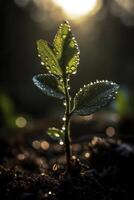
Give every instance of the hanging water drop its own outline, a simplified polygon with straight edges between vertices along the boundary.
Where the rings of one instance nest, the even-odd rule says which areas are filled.
[[[63,140],[60,140],[59,144],[62,145],[64,144]]]
[[[72,74],[76,74],[77,71],[73,71],[75,72],[72,72]]]
[[[64,121],[66,121],[66,117],[65,116],[61,119]]]
[[[64,101],[63,104],[65,107],[67,105],[66,101]]]

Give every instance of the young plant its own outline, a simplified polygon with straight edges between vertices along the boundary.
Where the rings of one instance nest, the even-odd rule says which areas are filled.
[[[50,44],[46,41],[41,39],[37,41],[38,56],[39,56],[41,60],[41,64],[47,72],[47,73],[36,75],[33,77],[33,81],[36,86],[45,94],[62,100],[65,107],[65,113],[63,119],[64,123],[61,129],[55,128],[49,128],[47,132],[51,137],[60,141],[64,141],[65,145],[66,158],[67,164],[67,172],[71,171],[71,163],[72,153],[71,149],[70,128],[70,120],[73,115],[83,115],[81,116],[89,115],[99,110],[110,102],[114,97],[119,87],[117,84],[110,81],[106,81],[102,80],[102,81],[91,82],[79,90],[74,97],[71,97],[69,92],[70,88],[70,82],[71,75],[76,74],[80,58],[79,57],[80,52],[76,41],[74,36],[71,31],[70,24],[66,21],[62,24],[61,24],[56,35],[55,36],[52,44]]]

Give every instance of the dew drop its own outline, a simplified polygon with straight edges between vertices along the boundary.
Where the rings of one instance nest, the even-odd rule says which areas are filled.
[[[55,69],[53,72],[55,75],[57,73]]]
[[[63,104],[65,107],[67,105],[66,101],[64,101]]]
[[[62,83],[63,83],[63,79],[58,80]]]
[[[65,126],[62,126],[62,130],[65,130]]]
[[[55,135],[55,137],[59,138],[61,136],[57,133],[53,134]]]
[[[60,140],[59,144],[62,145],[64,144],[63,140]]]
[[[65,20],[65,22],[68,26],[69,24],[68,20]]]
[[[62,119],[64,122],[66,119],[65,115]]]
[[[45,65],[44,62],[41,62],[41,65]]]
[[[38,56],[39,57],[41,57],[39,53]]]
[[[63,36],[62,34],[62,38],[65,39],[66,37],[65,33]]]
[[[72,72],[72,74],[76,74],[77,71],[73,71],[75,72]]]

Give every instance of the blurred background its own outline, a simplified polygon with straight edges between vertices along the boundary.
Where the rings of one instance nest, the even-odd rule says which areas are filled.
[[[50,126],[62,126],[62,118],[64,110],[62,103],[55,99],[43,95],[33,84],[32,79],[33,75],[44,72],[37,54],[36,41],[41,38],[51,42],[58,28],[59,24],[66,19],[70,22],[72,29],[80,48],[80,63],[77,74],[72,76],[71,84],[72,84],[71,94],[73,95],[83,84],[92,81],[105,79],[117,82],[120,86],[120,91],[115,101],[102,111],[90,116],[80,117],[73,118],[71,127],[74,139],[78,140],[78,134],[84,141],[91,135],[96,135],[108,137],[123,138],[132,142],[133,140],[134,129],[133,125],[134,121],[134,0],[41,0],[0,0],[0,19],[1,23],[0,40],[0,135],[6,135],[18,133],[31,133],[36,135],[36,139],[41,135],[46,138],[45,131]],[[34,147],[38,148],[39,142],[35,139]]]

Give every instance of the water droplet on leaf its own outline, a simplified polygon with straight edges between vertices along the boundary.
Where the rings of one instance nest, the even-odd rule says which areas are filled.
[[[63,36],[62,34],[62,38],[65,39],[66,37],[65,33]]]
[[[41,65],[44,65],[44,62],[41,62]]]

